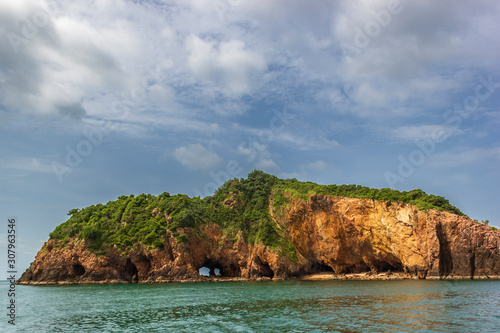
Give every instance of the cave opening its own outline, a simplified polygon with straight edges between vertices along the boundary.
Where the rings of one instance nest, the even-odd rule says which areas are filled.
[[[85,274],[85,268],[79,263],[74,263],[72,267],[73,273],[77,276],[81,276]]]
[[[223,271],[220,264],[216,262],[209,259],[207,259],[198,270],[199,274],[202,276],[210,277],[217,276],[223,276]]]
[[[268,277],[272,279],[273,279],[274,275],[274,273],[270,266],[267,262],[263,262],[258,256],[254,258],[254,262],[258,267],[259,268],[258,270],[259,274],[263,277]]]
[[[123,279],[129,282],[138,282],[138,270],[136,266],[131,262],[130,258],[127,258],[127,260],[122,272]]]
[[[261,274],[265,277],[268,277],[272,279],[273,279],[274,275],[274,273],[269,264],[268,263],[264,263],[262,264],[263,270],[263,274]]]
[[[400,272],[400,273],[404,272],[404,268],[402,263],[399,261],[391,261],[390,263],[385,261],[381,261],[383,262],[378,262],[375,266],[377,272],[389,272],[387,271],[394,272]]]
[[[323,262],[319,263],[316,263],[313,269],[315,273],[331,272],[335,272],[334,271],[332,267],[328,265]]]
[[[469,264],[471,269],[470,273],[471,279],[474,279],[475,269],[475,253],[472,253],[472,254],[469,260]]]
[[[232,263],[225,267],[224,272],[225,276],[232,277],[236,277],[240,276],[241,270],[239,266],[233,263]]]
[[[448,276],[453,270],[453,263],[450,246],[446,233],[441,223],[436,224],[436,235],[438,239],[439,243],[439,276],[441,277]]]

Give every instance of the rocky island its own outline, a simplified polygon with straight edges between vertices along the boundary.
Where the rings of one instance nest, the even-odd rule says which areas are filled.
[[[500,232],[494,228],[467,217],[443,197],[427,194],[420,190],[401,192],[389,189],[374,189],[353,185],[322,185],[290,179],[284,180],[257,170],[244,179],[229,180],[211,196],[203,198],[163,193],[159,195],[120,196],[117,200],[69,211],[70,218],[54,230],[18,283],[31,284],[124,283],[128,282],[151,283],[182,281],[276,279],[421,278],[500,278]],[[211,272],[209,277],[201,276],[198,270],[204,266]]]

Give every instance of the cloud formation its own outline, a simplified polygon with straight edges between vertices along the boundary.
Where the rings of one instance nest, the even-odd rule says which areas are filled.
[[[212,169],[217,166],[221,163],[221,158],[215,153],[209,150],[200,144],[191,144],[191,145],[179,147],[174,152],[174,157],[183,165],[193,170],[208,170]]]
[[[126,98],[134,100],[133,112],[145,112],[149,109],[162,110],[171,114],[195,111],[184,107],[196,101],[213,105],[211,110],[219,116],[240,115],[251,110],[244,98],[250,94],[256,99],[270,92],[289,95],[292,88],[307,87],[297,97],[312,95],[328,99],[331,109],[338,113],[349,112],[363,117],[376,118],[401,115],[405,112],[421,111],[430,105],[442,105],[448,101],[448,95],[475,76],[478,66],[489,71],[496,70],[496,57],[500,51],[494,31],[498,28],[497,17],[500,5],[495,2],[470,3],[466,1],[422,2],[406,1],[344,1],[311,5],[298,1],[277,2],[257,1],[250,3],[241,1],[131,2],[116,0],[88,4],[22,0],[2,3],[1,35],[15,34],[23,40],[16,48],[7,38],[2,39],[2,83],[0,94],[2,106],[12,112],[21,112],[58,116],[71,106],[80,105],[66,114],[81,118],[88,116],[118,121],[117,115],[110,112],[110,105]],[[157,74],[153,86],[146,83],[151,70]],[[358,51],[346,54],[345,45],[356,47]],[[135,96],[138,86],[145,88],[142,97]]]
[[[8,38],[0,39],[0,107],[3,119],[13,119],[12,115],[39,115],[50,118],[72,118],[87,125],[104,123],[130,137],[143,137],[152,130],[186,136],[184,147],[216,138],[227,148],[238,151],[240,141],[227,140],[229,136],[244,140],[269,128],[269,118],[290,104],[298,105],[295,123],[275,132],[270,142],[260,142],[265,153],[258,164],[270,170],[278,170],[278,147],[300,151],[329,150],[345,146],[346,138],[358,135],[354,129],[369,128],[387,140],[411,141],[428,138],[437,130],[446,131],[447,137],[465,134],[465,128],[452,128],[442,121],[443,113],[473,91],[479,77],[485,73],[500,77],[497,64],[500,47],[496,40],[500,4],[494,1],[472,2],[447,0],[443,2],[395,0],[320,2],[313,5],[299,1],[275,2],[263,1],[201,0],[164,2],[158,1],[131,2],[122,0],[94,1],[91,5],[75,2],[21,0],[0,3],[0,33]],[[483,114],[496,120],[497,109],[485,102],[474,116]]]
[[[187,40],[187,49],[189,53],[188,61],[188,65],[195,75],[201,79],[208,85],[212,85],[221,86],[221,90],[229,95],[239,96],[251,93],[252,82],[257,76],[263,72],[265,63],[260,54],[247,49],[242,41],[236,40],[223,41],[219,43],[215,41],[206,41],[196,36],[191,35]]]

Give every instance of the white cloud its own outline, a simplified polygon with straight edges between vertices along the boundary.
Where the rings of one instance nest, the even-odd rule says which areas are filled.
[[[258,158],[260,159],[255,163],[255,168],[266,172],[273,173],[280,171],[280,167],[274,162],[272,158],[268,157],[269,158],[263,157],[262,158]]]
[[[337,175],[342,173],[343,171],[326,162],[322,160],[317,160],[312,162],[299,165],[298,168],[300,171],[295,178],[299,178],[305,180],[311,180],[316,178],[320,174],[326,174],[328,175],[337,174]]]
[[[389,13],[388,5],[392,1],[343,1],[332,22],[332,33],[338,44],[345,43],[358,49],[350,55],[344,57],[338,72],[342,81],[352,87],[349,97],[361,107],[351,109],[363,116],[381,117],[404,105],[415,105],[416,100],[430,108],[447,103],[450,96],[477,75],[477,68],[488,68],[487,71],[497,71],[496,61],[494,54],[498,55],[500,51],[498,44],[488,42],[494,35],[491,29],[500,29],[498,20],[494,21],[500,11],[500,4],[463,2],[457,5],[456,1],[447,0],[438,2],[426,1],[400,1],[399,13]],[[381,18],[376,16],[382,11],[389,15],[386,23],[380,24]],[[379,27],[378,31],[370,36],[368,27]]]
[[[389,122],[400,119],[410,122],[415,112],[421,115],[462,100],[456,97],[468,86],[478,70],[496,71],[500,46],[495,42],[500,4],[493,2],[456,4],[450,0],[440,2],[422,1],[402,1],[402,13],[392,15],[390,23],[380,29],[380,33],[370,39],[370,43],[347,61],[340,49],[340,42],[353,43],[358,28],[365,29],[368,22],[377,22],[372,13],[387,9],[387,0],[308,3],[301,1],[274,2],[258,0],[252,2],[224,0],[215,2],[199,0],[163,2],[134,2],[119,0],[95,1],[92,5],[79,2],[60,2],[50,9],[46,2],[40,2],[50,15],[48,23],[15,54],[7,38],[0,41],[0,105],[8,111],[83,118],[83,122],[102,121],[114,122],[123,133],[135,136],[152,128],[163,128],[168,131],[201,134],[207,139],[216,134],[225,135],[223,117],[247,115],[253,127],[263,112],[269,104],[290,103],[307,99],[307,103],[324,103],[327,107],[312,105],[310,113],[298,115],[301,124],[273,136],[275,143],[291,146],[299,150],[328,149],[341,146],[324,127],[316,113],[351,115]],[[0,33],[19,31],[18,23],[38,9],[39,1],[20,0],[0,3]],[[393,137],[405,140],[428,138],[433,126],[408,126],[388,132]],[[127,105],[126,113],[114,107],[121,101]],[[449,135],[462,134],[457,130]]]
[[[255,142],[248,147],[244,147],[243,145],[238,146],[238,153],[246,157],[247,161],[251,163],[257,169],[267,172],[272,173],[276,173],[282,171],[278,164],[274,161],[272,156],[267,145]]]
[[[236,125],[235,127],[238,131],[242,131],[253,137],[259,138],[260,142],[271,144],[279,144],[288,146],[294,149],[303,150],[327,150],[333,148],[341,147],[341,144],[334,140],[327,138],[325,133],[319,130],[312,128],[306,124],[292,124],[294,125],[288,123],[291,129],[292,130],[286,130],[283,128],[278,129],[270,128],[252,128]],[[291,114],[293,117],[289,119],[294,119],[297,115]]]
[[[401,126],[392,130],[391,133],[392,137],[397,139],[414,141],[421,140],[434,140],[436,141],[445,140],[452,136],[459,135],[464,133],[464,131],[457,128],[444,125],[416,125],[414,126]]]
[[[311,132],[307,133],[293,133],[284,131],[275,135],[275,139],[277,142],[285,144],[290,146],[296,149],[303,150],[321,150],[335,148],[342,146],[335,140],[331,140],[327,138],[324,134],[319,131]]]
[[[444,168],[452,168],[470,165],[473,164],[485,163],[489,161],[497,164],[500,159],[500,148],[473,148],[463,149],[459,151],[452,151],[441,153],[435,154],[430,156],[430,163],[433,167]]]
[[[0,87],[0,99],[2,103],[17,112],[51,115],[62,115],[77,118],[83,118],[86,114],[82,101],[101,91],[108,91],[118,88],[124,79],[117,60],[111,51],[112,43],[106,33],[89,23],[70,16],[53,17],[35,2],[21,1],[25,6],[25,11],[16,11],[4,3],[0,4],[6,18],[0,26],[1,35],[17,36],[15,40],[23,40],[21,44],[5,38],[1,40],[2,58],[2,79],[10,83]]]
[[[245,43],[239,40],[232,40],[219,42],[215,40],[204,40],[191,34],[186,41],[186,46],[189,52],[188,63],[189,67],[195,75],[210,84],[222,85],[222,90],[232,95],[238,96],[252,91],[251,81],[257,75],[262,73],[265,67],[265,63],[261,55],[246,48]]]
[[[212,169],[220,164],[222,160],[215,152],[210,151],[206,148],[200,144],[193,144],[177,148],[174,152],[174,156],[182,165],[186,166],[191,169],[196,170],[208,170]]]
[[[241,115],[245,113],[249,110],[250,106],[240,101],[236,100],[231,100],[231,99],[224,102],[215,105],[211,108],[218,114],[223,115]]]
[[[41,161],[38,158],[19,157],[15,158],[10,158],[3,162],[0,166],[2,168],[14,170],[14,171],[33,172],[52,173],[53,171],[51,164],[49,162]]]
[[[370,43],[347,62],[340,51],[340,42],[353,43],[357,28],[364,29],[367,23],[375,20],[373,13],[387,8],[388,1],[362,1],[322,2],[311,5],[302,1],[273,2],[265,1],[209,1],[195,0],[179,2],[129,2],[120,0],[96,1],[91,5],[77,2],[51,3],[49,23],[14,56],[7,38],[1,41],[1,63],[0,80],[7,83],[0,88],[0,103],[18,111],[57,115],[61,113],[76,117],[91,116],[104,119],[121,119],[111,111],[111,103],[127,99],[145,79],[144,73],[158,68],[159,82],[146,90],[144,99],[134,100],[133,111],[140,114],[146,110],[162,110],[169,114],[190,113],[194,109],[179,108],[179,104],[189,104],[196,101],[221,116],[243,114],[249,109],[241,97],[250,94],[256,98],[272,94],[293,95],[292,90],[316,86],[302,93],[323,96],[335,111],[345,110],[369,118],[400,115],[417,101],[421,107],[442,105],[479,67],[495,70],[500,47],[495,43],[500,4],[496,3],[463,3],[458,7],[453,1],[433,2],[402,1],[402,13],[392,15],[390,21]],[[22,0],[0,4],[3,14],[0,26],[1,32],[18,31],[17,23],[39,8],[37,1]],[[41,7],[50,8],[43,1]]]
[[[328,167],[327,163],[321,160],[316,160],[316,161],[306,164],[302,165],[301,167],[304,169],[308,169],[314,171],[325,171],[329,168]]]

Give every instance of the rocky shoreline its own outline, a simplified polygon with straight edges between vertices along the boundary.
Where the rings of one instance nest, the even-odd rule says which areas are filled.
[[[495,280],[500,280],[500,275],[490,276],[479,276],[472,278],[468,276],[448,276],[444,277],[434,276],[429,276],[424,279],[418,277],[403,273],[384,273],[376,274],[364,273],[359,274],[348,274],[344,275],[326,274],[315,274],[306,276],[299,278],[299,280],[312,281],[339,280],[486,280],[490,279]]]
[[[488,276],[476,276],[473,278],[466,276],[449,276],[445,277],[433,276],[429,276],[424,279],[404,273],[386,273],[374,274],[368,273],[338,275],[327,273],[313,274],[297,277],[287,279],[283,278],[277,278],[261,277],[253,278],[231,277],[208,277],[200,276],[200,278],[176,279],[158,279],[154,281],[137,281],[136,284],[152,284],[175,283],[215,282],[250,282],[273,281],[324,281],[357,280],[364,281],[373,280],[377,281],[386,280],[473,280],[500,280],[500,275]],[[131,282],[115,279],[116,280],[91,281],[93,280],[73,281],[17,281],[16,284],[21,285],[41,286],[48,285],[80,285],[103,284],[130,284]]]

